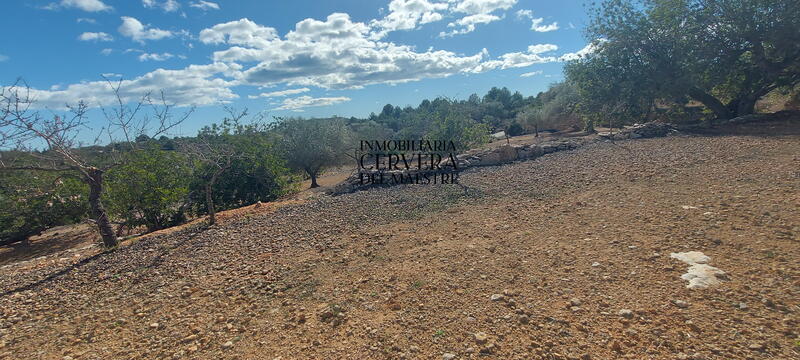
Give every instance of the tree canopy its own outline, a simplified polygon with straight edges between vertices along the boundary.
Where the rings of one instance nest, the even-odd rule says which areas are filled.
[[[627,116],[640,116],[651,110],[657,99],[685,105],[690,99],[701,103],[718,118],[725,119],[753,113],[756,102],[766,94],[780,87],[792,87],[800,81],[800,3],[793,0],[607,0],[594,10],[587,32],[588,37],[593,40],[594,52],[566,66],[565,70],[568,80],[575,83],[581,95],[583,110],[590,115],[600,113]]]

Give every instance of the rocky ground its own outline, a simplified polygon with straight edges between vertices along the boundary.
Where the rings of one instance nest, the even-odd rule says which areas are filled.
[[[598,143],[510,165],[472,169],[461,175],[462,186],[406,186],[366,191],[334,197],[321,195],[290,203],[265,205],[271,210],[240,216],[210,229],[196,224],[169,234],[157,234],[127,244],[112,252],[100,252],[95,246],[0,267],[0,359],[479,359],[790,359],[800,357],[800,133],[795,124],[752,129],[653,139]],[[711,258],[707,263],[725,272],[721,283],[706,289],[689,289],[682,276],[690,265],[670,257],[671,253],[700,251]]]

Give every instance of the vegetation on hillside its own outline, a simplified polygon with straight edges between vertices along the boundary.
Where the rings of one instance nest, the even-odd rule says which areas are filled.
[[[483,95],[473,94],[466,99],[428,98],[415,107],[386,104],[380,112],[362,119],[337,117],[324,119],[278,118],[267,124],[261,115],[227,108],[229,114],[218,123],[202,128],[195,137],[168,138],[167,132],[190,115],[192,108],[177,118],[171,114],[175,108],[161,97],[144,94],[138,103],[126,104],[121,100],[112,108],[104,109],[105,118],[100,136],[108,145],[86,146],[76,140],[78,130],[86,127],[88,106],[81,102],[56,115],[35,110],[35,102],[23,86],[3,87],[0,96],[0,151],[0,227],[0,244],[23,240],[50,227],[91,219],[97,226],[107,247],[115,246],[123,230],[141,229],[151,231],[178,224],[193,216],[209,215],[209,223],[215,223],[215,211],[274,200],[297,189],[299,176],[309,177],[313,188],[326,168],[349,160],[359,140],[406,139],[453,140],[462,150],[486,142],[492,132],[505,131],[509,136],[555,130],[593,130],[595,125],[615,127],[652,120],[687,121],[725,119],[753,113],[759,100],[781,98],[799,106],[800,67],[800,2],[789,0],[606,0],[593,9],[586,33],[592,50],[565,64],[566,79],[531,97],[496,86]],[[118,96],[120,83],[110,87]]]

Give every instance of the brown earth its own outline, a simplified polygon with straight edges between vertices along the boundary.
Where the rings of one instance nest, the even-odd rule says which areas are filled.
[[[0,359],[440,359],[444,358],[545,359],[790,359],[800,357],[798,334],[800,308],[800,132],[796,124],[760,124],[697,135],[596,144],[519,163],[469,170],[460,176],[464,186],[404,186],[331,197],[321,195],[232,218],[210,229],[194,223],[170,234],[154,234],[111,252],[76,252],[2,266],[0,276]],[[726,272],[728,281],[709,289],[691,291],[680,277],[688,266],[669,257],[670,252],[701,251],[712,258],[710,264]]]

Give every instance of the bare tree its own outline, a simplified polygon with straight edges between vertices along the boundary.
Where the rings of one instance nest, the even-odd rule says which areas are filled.
[[[66,105],[67,111],[62,114],[52,112],[45,114],[35,107],[36,100],[27,84],[20,80],[9,87],[0,88],[0,149],[14,149],[29,156],[6,159],[0,158],[0,171],[29,170],[58,172],[79,178],[89,186],[89,203],[93,219],[98,227],[105,247],[115,247],[118,241],[102,201],[104,174],[110,169],[123,163],[126,159],[124,152],[137,151],[139,146],[134,139],[151,131],[153,137],[164,134],[185,120],[194,110],[193,106],[180,117],[174,118],[171,114],[174,105],[168,103],[163,92],[155,99],[148,92],[134,102],[126,101],[121,93],[122,79],[115,83],[106,79],[116,99],[115,106],[101,109],[105,117],[105,124],[94,139],[97,145],[102,137],[106,137],[109,144],[108,150],[92,155],[77,138],[81,131],[91,130],[87,114],[89,107],[83,100],[74,105]]]
[[[209,175],[204,186],[206,203],[208,214],[209,225],[214,225],[216,222],[216,215],[215,206],[213,198],[213,188],[219,179],[231,166],[234,160],[246,156],[222,138],[228,134],[227,130],[223,130],[221,134],[214,130],[210,133],[200,133],[197,138],[190,141],[186,141],[180,144],[182,151],[188,154],[202,165],[209,166],[212,170]],[[240,129],[240,121],[248,115],[248,108],[239,111],[234,108],[225,106],[224,110],[229,114],[223,120],[223,125],[227,128]],[[262,116],[260,113],[251,125],[256,127]]]

